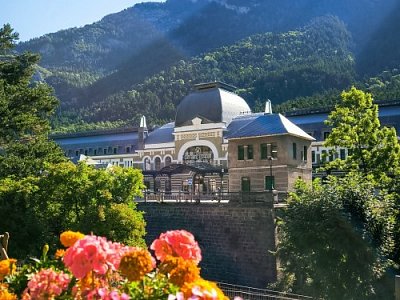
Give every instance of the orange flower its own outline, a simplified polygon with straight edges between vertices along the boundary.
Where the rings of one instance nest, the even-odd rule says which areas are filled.
[[[76,241],[80,240],[80,239],[84,238],[85,235],[79,232],[68,231],[64,231],[60,236],[60,240],[63,246],[68,247],[70,247],[74,245]]]
[[[193,282],[184,284],[184,285],[181,289],[185,297],[185,299],[193,297],[200,300],[229,300],[215,283],[200,278]]]
[[[5,276],[12,274],[16,269],[16,259],[6,259],[0,261],[0,280],[2,280],[6,277]]]
[[[0,300],[17,300],[17,296],[16,295],[9,292],[8,290],[8,286],[5,284],[0,284]]]
[[[142,279],[148,273],[152,271],[155,267],[155,260],[147,250],[142,249],[138,248],[134,248],[133,251],[128,252],[123,255],[120,262],[119,269],[121,272],[121,274],[127,277],[129,281],[138,281]]]
[[[55,257],[56,259],[60,259],[64,256],[66,251],[63,249],[57,249],[56,254],[55,252]]]
[[[190,260],[186,260],[181,257],[168,256],[160,266],[160,272],[166,275],[169,274],[170,282],[174,284],[179,287],[183,286],[186,283],[190,283],[200,279],[200,270],[197,266],[195,262]]]

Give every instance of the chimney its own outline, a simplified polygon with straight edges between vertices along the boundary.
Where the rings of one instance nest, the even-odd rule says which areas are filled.
[[[265,110],[264,114],[272,114],[272,106],[270,98],[269,100],[268,98],[265,104]]]
[[[143,150],[145,145],[145,141],[147,137],[148,133],[148,131],[146,122],[146,118],[144,115],[141,117],[140,124],[140,125],[138,129],[138,150]]]

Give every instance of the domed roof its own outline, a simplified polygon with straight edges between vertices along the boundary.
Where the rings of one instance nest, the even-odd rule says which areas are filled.
[[[245,112],[247,113],[251,111],[251,110],[245,100],[232,92],[234,87],[218,82],[199,84],[195,86],[196,90],[188,95],[182,100],[177,109],[175,124],[176,127],[192,125],[192,120],[197,117],[201,119],[203,124],[206,123],[214,123],[225,122],[227,127],[233,118]]]

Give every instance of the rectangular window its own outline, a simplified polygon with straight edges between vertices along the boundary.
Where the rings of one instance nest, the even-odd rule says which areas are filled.
[[[254,153],[253,149],[253,145],[248,145],[247,148],[247,159],[253,159]]]
[[[88,150],[84,150],[84,155],[87,156],[88,154]]]
[[[75,152],[75,156],[79,156],[79,151],[77,149]]]
[[[244,160],[244,147],[243,145],[239,145],[238,148],[238,160]]]
[[[348,149],[347,152],[347,156],[351,156],[353,152],[353,150],[352,149]]]
[[[334,155],[332,151],[330,151],[329,154],[329,161],[333,161],[334,159]]]
[[[106,155],[107,153],[107,149],[105,147],[103,150],[103,154]]]
[[[94,149],[94,155],[97,155],[97,149]]]
[[[293,143],[292,145],[293,159],[297,159],[297,147],[296,143]]]
[[[250,192],[250,178],[248,177],[242,177],[241,180],[241,188],[242,192]]]
[[[113,154],[117,154],[117,148],[114,147],[113,150]]]
[[[312,163],[315,163],[316,161],[316,155],[315,151],[312,151],[311,155],[312,153]]]
[[[260,147],[260,159],[267,159],[268,157],[268,145],[270,144],[261,144]]]
[[[274,189],[275,187],[275,180],[274,176],[265,176],[265,190],[269,190],[270,191]]]
[[[277,159],[278,148],[276,143],[272,143],[271,146],[271,157],[275,159]]]
[[[306,163],[307,159],[307,155],[308,151],[307,146],[303,146],[303,161],[305,161]]]
[[[277,144],[275,143],[269,143],[267,144],[261,144],[260,147],[260,158],[263,159],[270,159],[271,157],[275,159],[277,158]]]
[[[345,149],[340,149],[340,158],[341,160],[345,160],[346,158],[346,154]]]
[[[130,153],[131,149],[130,147],[126,147],[126,153]]]

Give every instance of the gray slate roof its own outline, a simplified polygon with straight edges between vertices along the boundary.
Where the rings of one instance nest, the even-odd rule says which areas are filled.
[[[70,146],[76,146],[89,147],[95,145],[95,146],[110,145],[115,145],[122,144],[120,145],[129,144],[137,144],[138,134],[137,132],[129,132],[125,133],[120,133],[103,135],[99,135],[76,137],[71,137],[53,138],[59,145],[63,147]]]
[[[155,129],[151,132],[149,134],[145,141],[145,145],[152,144],[156,144],[173,142],[174,140],[173,131],[174,133],[174,122],[172,122],[164,125],[160,127]]]
[[[227,133],[225,137],[229,139],[264,136],[279,135],[287,134],[300,137],[309,140],[314,140],[314,138],[308,134],[281,114],[266,114],[261,113],[257,114],[252,114],[236,117],[227,128]]]
[[[177,109],[175,125],[177,127],[192,125],[191,121],[196,117],[202,118],[203,122],[201,123],[214,123],[225,122],[228,126],[233,118],[244,112],[250,112],[250,108],[244,99],[233,93],[222,88],[218,86],[198,90],[189,94],[182,100]]]

